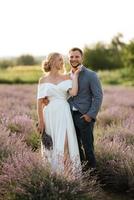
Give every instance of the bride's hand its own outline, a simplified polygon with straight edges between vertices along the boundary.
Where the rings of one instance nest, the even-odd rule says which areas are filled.
[[[77,70],[74,72],[75,73],[73,74],[78,76],[81,70],[81,66],[78,66]]]
[[[37,126],[37,130],[41,135],[43,132],[43,131],[45,128],[44,124],[40,123],[38,123]]]
[[[49,104],[49,100],[48,97],[43,98],[43,101],[42,102],[44,106],[47,106]]]

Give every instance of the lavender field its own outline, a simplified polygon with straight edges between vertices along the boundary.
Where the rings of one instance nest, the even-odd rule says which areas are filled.
[[[123,194],[122,200],[134,199],[134,88],[124,87],[105,87],[103,104],[96,123],[95,132],[95,149],[97,160],[97,173],[95,177],[87,177],[86,173],[84,178],[78,176],[76,180],[69,180],[63,175],[52,174],[48,165],[43,163],[40,154],[40,137],[36,130],[37,115],[36,112],[36,99],[37,85],[0,85],[0,200],[39,200],[78,199],[101,200],[105,198],[107,200],[120,200],[119,195]],[[114,197],[109,194],[113,193]]]

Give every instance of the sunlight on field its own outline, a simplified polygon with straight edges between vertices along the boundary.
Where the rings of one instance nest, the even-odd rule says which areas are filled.
[[[0,73],[0,83],[5,83],[3,82],[8,83],[37,83],[39,78],[43,73],[41,67],[39,66],[15,66],[17,67],[12,67],[11,69],[11,67],[5,70],[1,70]]]
[[[4,70],[1,69],[0,72],[0,83],[37,83],[39,79],[43,74],[43,72],[41,66],[37,65],[39,66],[20,66],[10,67]],[[103,85],[119,85],[130,86],[134,86],[134,79],[133,70],[132,72],[128,69],[119,69],[117,70],[110,70],[112,71],[107,70],[99,71],[97,72],[101,80]],[[67,71],[69,71],[69,66],[66,66]]]
[[[111,71],[107,70],[99,71],[98,74],[101,80],[104,85],[119,85],[130,86],[134,86],[134,76],[133,71],[129,70],[131,69],[127,69],[123,68],[125,69],[109,70]]]
[[[16,66],[14,67],[10,67],[6,70],[9,71],[20,71],[18,72],[25,71],[41,71],[41,66]]]

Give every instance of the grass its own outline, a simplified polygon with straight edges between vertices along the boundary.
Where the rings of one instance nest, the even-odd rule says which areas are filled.
[[[100,71],[97,73],[99,74],[101,81],[102,79],[102,83],[105,85],[119,85],[130,86],[134,86],[134,69],[128,68],[124,68],[115,70],[108,71],[110,70]]]
[[[4,70],[0,70],[0,83],[13,83],[11,84],[18,83],[37,83],[39,78],[42,74],[41,67],[39,66],[17,66],[15,67],[10,67]]]
[[[10,67],[4,70],[0,69],[0,83],[5,83],[12,84],[19,83],[26,84],[30,84],[37,83],[42,74],[43,74],[40,66],[17,66],[13,67]],[[130,86],[134,86],[134,70],[129,68],[123,68],[125,69],[110,70],[112,71],[107,70],[103,71],[99,71],[98,73],[101,80],[104,85],[121,85]]]

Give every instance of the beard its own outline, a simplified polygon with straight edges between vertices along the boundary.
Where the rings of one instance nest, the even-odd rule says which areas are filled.
[[[81,66],[81,63],[75,63],[77,64],[70,63],[72,67],[76,69],[80,64]]]

